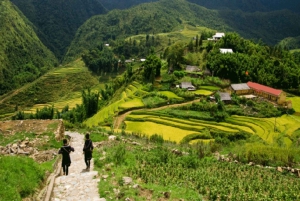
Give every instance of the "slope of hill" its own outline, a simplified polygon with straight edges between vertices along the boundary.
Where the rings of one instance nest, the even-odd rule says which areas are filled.
[[[89,18],[94,15],[105,13],[106,11],[102,5],[98,0],[63,0],[65,1],[57,0],[30,0],[26,1],[22,0],[12,0],[13,3],[19,7],[19,8],[24,14],[39,30],[38,34],[41,39],[46,46],[53,51],[58,58],[62,58],[64,54],[66,49],[69,45],[73,38],[77,29],[83,23]]]
[[[158,2],[142,4],[127,10],[114,10],[105,15],[96,16],[90,19],[79,28],[73,41],[67,52],[65,60],[69,61],[78,57],[84,50],[92,48],[103,42],[140,34],[153,34],[169,32],[175,29],[180,30],[184,24],[188,23],[195,26],[203,26],[220,31],[235,31],[244,37],[258,40],[260,39],[265,43],[272,45],[276,44],[284,38],[298,36],[300,29],[300,15],[287,10],[274,11],[270,12],[244,12],[240,10],[210,10],[183,0],[170,1],[163,0]]]
[[[10,90],[21,86],[25,83],[33,81],[53,67],[57,61],[55,57],[50,50],[47,49],[39,39],[36,34],[31,23],[26,18],[9,0],[1,0],[0,3],[0,65],[0,95],[1,95]]]
[[[270,45],[275,45],[284,38],[289,37],[294,37],[299,35],[300,31],[300,25],[299,23],[300,19],[300,15],[289,11],[285,10],[266,12],[255,12],[251,13],[247,12],[243,12],[239,10],[235,11],[231,10],[220,10],[219,13],[221,18],[224,19],[225,23],[231,27],[237,32],[241,34],[243,37],[247,38],[262,39],[262,41]]]
[[[158,0],[100,0],[100,1],[105,8],[109,10],[118,9],[125,9],[135,5],[142,4],[140,3],[153,2]]]
[[[90,88],[98,84],[98,80],[92,75],[84,65],[82,61],[78,60],[66,65],[62,67],[57,68],[49,72],[42,76],[38,79],[31,83],[25,85],[13,93],[7,94],[4,96],[0,97],[0,115],[6,114],[8,117],[11,113],[15,112],[16,108],[21,111],[32,112],[34,113],[36,109],[40,109],[46,106],[54,105],[56,109],[60,110],[67,105],[71,108],[76,107],[76,104],[81,104],[81,92],[83,89]],[[33,108],[31,107],[36,106]]]
[[[238,0],[209,0],[211,1],[203,0],[187,0],[189,1],[208,8],[213,9],[220,9],[227,8],[235,10],[239,9],[247,12],[264,11],[272,11],[277,10],[288,9],[295,12],[299,12],[300,10],[300,6],[299,1],[295,0],[275,0],[277,1],[271,0],[242,0],[244,1]]]
[[[290,50],[296,49],[300,48],[300,36],[296,36],[298,37],[290,37],[286,38],[279,42],[279,44],[281,47],[286,48]]]
[[[146,34],[152,34],[169,32],[175,29],[182,30],[182,24],[186,22],[195,26],[198,25],[224,31],[229,29],[223,21],[218,15],[217,11],[210,10],[190,3],[184,0],[176,0],[172,1],[166,0],[162,0],[157,2],[142,4],[127,10],[114,10],[105,15],[101,15],[93,17],[90,19],[79,28],[73,41],[67,52],[65,60],[69,61],[70,60],[75,59],[86,49],[92,48],[104,41],[114,40],[120,38],[124,38],[133,35],[137,35],[141,33]]]

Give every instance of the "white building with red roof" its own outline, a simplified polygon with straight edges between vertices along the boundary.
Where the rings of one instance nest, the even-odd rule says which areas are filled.
[[[258,96],[260,96],[270,100],[279,103],[277,104],[281,104],[285,103],[286,99],[286,94],[284,91],[277,89],[272,88],[267,86],[252,82],[248,81],[250,82],[247,82],[247,85],[252,89],[254,94]]]

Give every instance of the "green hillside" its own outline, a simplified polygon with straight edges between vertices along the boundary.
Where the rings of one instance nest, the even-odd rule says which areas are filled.
[[[279,45],[284,48],[291,50],[300,48],[300,36],[296,36],[298,37],[290,37],[286,38],[279,42]]]
[[[170,31],[183,29],[183,24],[188,23],[195,26],[197,25],[212,28],[216,30],[224,31],[229,29],[220,17],[218,17],[218,12],[201,7],[194,4],[191,4],[184,0],[177,0],[173,1],[163,0],[158,2],[142,4],[127,10],[114,10],[105,15],[101,15],[93,17],[90,19],[79,28],[73,41],[66,55],[65,61],[69,61],[77,58],[84,50],[93,48],[103,42],[109,42],[116,39],[141,34],[153,34],[170,32]]]
[[[71,42],[79,26],[83,24],[87,19],[94,15],[105,13],[106,11],[105,9],[99,1],[100,0],[63,0],[65,1],[57,0],[11,0],[38,29],[38,35],[42,41],[58,58],[62,58],[67,48]]]
[[[8,0],[0,0],[0,45],[0,95],[1,95],[10,90],[18,88],[24,84],[33,81],[57,64],[55,56],[43,44],[39,39],[34,30],[32,25],[18,9]]]
[[[300,29],[300,15],[287,10],[264,12],[244,12],[240,10],[210,10],[183,0],[170,1],[166,0],[162,0],[154,3],[147,3],[136,6],[127,10],[114,10],[105,15],[96,16],[91,18],[79,28],[73,41],[66,54],[65,61],[69,61],[76,58],[84,51],[95,47],[101,43],[109,43],[118,39],[134,35],[145,34],[155,34],[168,32],[182,29],[186,23],[193,26],[202,26],[216,30],[220,32],[229,31],[233,30],[239,33],[243,37],[257,40],[261,39],[265,43],[275,45],[284,38],[292,36],[298,36]]]
[[[83,89],[90,88],[98,84],[97,78],[92,76],[88,69],[84,65],[82,61],[79,60],[58,68],[57,68],[47,73],[38,79],[31,83],[25,85],[13,93],[7,94],[1,97],[0,102],[0,113],[1,115],[5,114],[8,115],[15,112],[16,108],[20,111],[24,111],[28,113],[35,113],[37,109],[53,105],[57,109],[61,110],[63,108],[68,105],[70,109],[74,108],[77,104],[81,104],[81,92]]]
[[[225,22],[229,26],[241,35],[246,38],[252,38],[257,40],[261,39],[261,41],[270,45],[274,45],[283,39],[287,37],[294,37],[299,35],[300,31],[300,25],[299,23],[300,19],[300,15],[290,11],[286,10],[275,11],[265,12],[243,12],[240,10],[220,10],[219,15]]]

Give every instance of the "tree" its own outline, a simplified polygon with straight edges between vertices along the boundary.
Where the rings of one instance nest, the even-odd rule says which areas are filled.
[[[87,93],[84,89],[82,92],[82,101],[85,114],[85,117],[88,118],[92,116],[97,113],[98,109],[99,95],[99,93],[94,93],[89,89],[88,88]]]
[[[160,76],[161,64],[161,60],[155,55],[153,54],[147,57],[145,62],[144,63],[144,71],[143,75],[145,80],[147,81],[151,81],[153,83],[156,76]]]
[[[177,70],[175,69],[181,70],[180,64],[184,63],[185,60],[184,57],[185,44],[180,42],[178,42],[171,46],[166,49],[164,53],[164,58],[168,60],[167,61],[169,66],[169,71],[172,70]]]

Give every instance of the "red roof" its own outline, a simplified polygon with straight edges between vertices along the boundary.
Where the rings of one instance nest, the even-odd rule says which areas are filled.
[[[251,88],[255,90],[264,92],[272,95],[279,96],[282,92],[282,90],[275,89],[267,86],[252,82],[248,81],[250,82],[247,82],[247,85]]]

